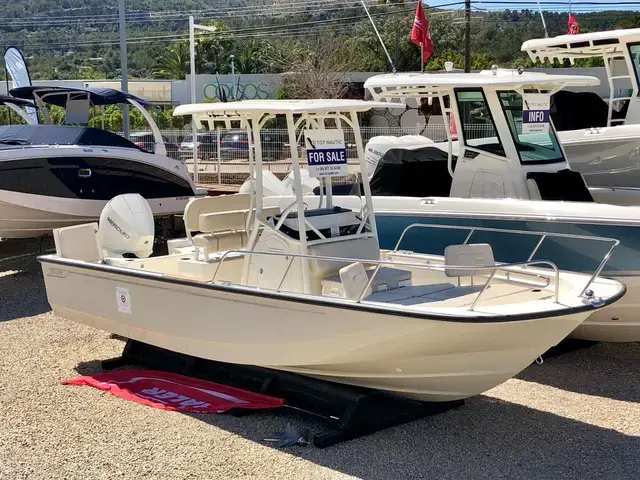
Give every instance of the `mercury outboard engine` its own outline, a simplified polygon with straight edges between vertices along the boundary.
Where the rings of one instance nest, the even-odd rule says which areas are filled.
[[[99,225],[99,239],[107,257],[146,258],[152,254],[154,242],[154,219],[152,211],[147,201],[138,194],[124,194],[115,197],[106,204],[101,213]]]

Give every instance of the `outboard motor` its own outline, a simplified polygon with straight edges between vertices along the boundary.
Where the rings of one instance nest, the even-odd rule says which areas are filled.
[[[100,216],[99,229],[99,239],[106,256],[111,257],[138,258],[147,258],[152,254],[154,242],[154,219],[152,211],[147,201],[138,194],[124,194],[115,197],[105,205]]]

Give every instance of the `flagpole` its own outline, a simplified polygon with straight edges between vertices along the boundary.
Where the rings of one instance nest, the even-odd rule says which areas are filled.
[[[421,56],[421,65],[420,70],[422,74],[424,71],[424,52],[423,43],[420,44]]]
[[[541,8],[540,2],[541,1],[537,0],[537,4],[539,12],[542,22],[545,34],[545,38],[548,38],[548,34],[545,20]]]
[[[367,15],[374,30],[383,49],[392,68],[392,72],[396,74],[396,67],[382,39],[374,22],[364,1],[365,0],[361,0],[361,2]]]

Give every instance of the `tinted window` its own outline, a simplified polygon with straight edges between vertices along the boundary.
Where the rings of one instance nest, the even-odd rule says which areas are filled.
[[[500,101],[519,155],[521,162],[526,163],[547,163],[564,161],[564,157],[557,138],[553,128],[549,124],[549,131],[545,133],[522,133],[522,125],[523,97],[515,91],[499,92]]]
[[[491,115],[489,107],[481,89],[474,89],[462,90],[456,89],[456,95],[460,117],[464,134],[465,145],[497,155],[502,156],[506,156],[495,127],[494,121]]]

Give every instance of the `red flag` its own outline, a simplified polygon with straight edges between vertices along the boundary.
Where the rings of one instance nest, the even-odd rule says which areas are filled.
[[[89,375],[62,382],[68,385],[86,385],[107,391],[119,397],[160,409],[193,413],[220,413],[234,408],[255,409],[276,408],[284,405],[284,400],[194,378],[166,372],[142,370],[123,370]]]
[[[413,43],[422,47],[423,62],[426,62],[427,60],[435,50],[431,37],[430,27],[423,10],[422,0],[419,0],[411,33],[411,40]]]
[[[570,13],[568,21],[568,34],[570,35],[579,34],[580,32],[578,21],[572,13]]]

